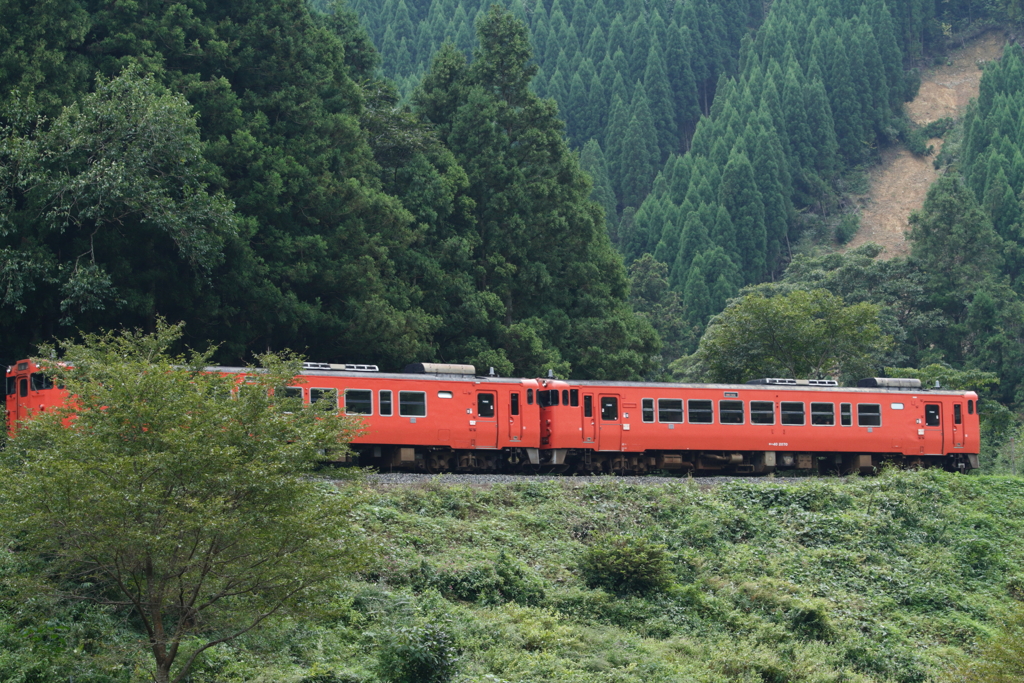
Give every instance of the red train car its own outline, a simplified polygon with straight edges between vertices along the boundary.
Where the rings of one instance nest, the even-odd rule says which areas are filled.
[[[976,393],[923,389],[917,380],[881,378],[863,381],[864,386],[843,389],[829,381],[776,379],[736,385],[563,381],[476,376],[472,365],[414,364],[401,373],[379,373],[375,366],[349,366],[308,363],[290,390],[309,402],[336,400],[338,410],[362,417],[364,430],[351,443],[361,465],[435,472],[528,471],[639,474],[656,470],[697,473],[763,474],[779,470],[811,470],[842,473],[871,472],[888,460],[906,466],[939,466],[956,472],[977,468],[980,443]],[[31,361],[25,359],[8,370],[6,400],[8,428],[13,435],[17,422],[61,403],[66,392],[52,384]],[[242,375],[246,368],[209,368],[214,371]]]
[[[520,465],[539,464],[540,411],[534,397],[539,385],[536,379],[506,378],[476,376],[472,365],[413,364],[402,373],[382,373],[374,371],[353,371],[342,366],[307,363],[301,377],[304,383],[289,389],[301,392],[306,403],[336,395],[340,410],[362,417],[364,430],[350,445],[359,455],[359,463],[385,469],[393,468],[416,469],[431,472],[458,471],[496,471]]]
[[[905,466],[937,466],[960,471],[976,468],[980,442],[976,393],[922,389],[918,380],[880,378],[861,382],[872,386],[840,388],[830,381],[765,380],[742,385],[709,385],[543,380],[538,397],[542,418],[541,463],[574,465],[578,472],[641,473],[656,469],[712,473],[762,474],[779,470],[815,470],[823,472],[870,472],[889,459]]]
[[[485,377],[475,376],[474,366],[441,364],[415,364],[402,373],[379,373],[374,366],[338,365],[307,363],[294,384],[285,390],[302,396],[306,403],[327,400],[337,401],[339,411],[362,417],[363,431],[352,442],[352,449],[359,454],[359,463],[384,469],[397,468],[434,472],[455,471],[493,471],[539,463],[540,413],[534,397],[539,384],[535,379]],[[7,375],[7,420],[9,432],[13,435],[17,422],[62,403],[66,392],[55,386],[27,359],[12,366]],[[246,367],[214,367],[209,371],[244,375]]]

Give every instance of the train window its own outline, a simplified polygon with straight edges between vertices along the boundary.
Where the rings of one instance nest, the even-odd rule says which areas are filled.
[[[780,402],[780,416],[782,425],[801,425],[805,424],[805,405],[801,402]]]
[[[494,394],[488,393],[480,393],[478,396],[478,416],[484,418],[491,418],[495,416],[495,409]]]
[[[709,424],[713,423],[713,402],[710,400],[688,400],[688,419],[690,423],[703,424]]]
[[[51,379],[42,373],[32,373],[30,376],[31,390],[36,391],[49,390],[53,388],[53,383]]]
[[[28,393],[28,380],[24,378],[19,380],[19,393],[21,397],[27,397]]]
[[[426,415],[426,396],[425,392],[399,391],[399,415],[405,417],[420,417]]]
[[[579,407],[579,389],[571,389],[569,392],[569,396],[570,400],[569,405],[573,407]]]
[[[954,424],[962,424],[962,408],[961,404],[954,404],[953,409],[954,407]]]
[[[744,424],[744,406],[743,401],[727,400],[721,400],[719,403],[719,420],[721,424]]]
[[[566,406],[570,405],[569,397],[569,393],[567,389],[562,389],[562,405],[566,405]]]
[[[584,395],[584,417],[593,417],[592,395]]]
[[[940,415],[939,406],[934,404],[929,404],[925,406],[925,426],[936,427],[940,426]]]
[[[453,398],[453,392],[449,391],[438,391],[438,398],[443,399],[449,399]]]
[[[654,399],[648,398],[644,398],[642,401],[642,421],[646,423],[654,422]]]
[[[858,426],[865,426],[870,427],[881,426],[880,404],[858,404],[857,411]]]
[[[10,377],[10,376],[6,378],[6,395],[11,396],[16,394],[16,386],[17,382],[15,377]]]
[[[830,403],[819,403],[811,402],[811,424],[821,426],[833,426],[835,423],[834,404]]]
[[[774,408],[774,403],[771,401],[750,401],[750,420],[751,424],[771,425],[775,423]]]
[[[893,410],[902,410],[905,408],[904,403],[900,402],[894,402],[890,404],[890,408]]]
[[[301,400],[303,396],[302,389],[298,387],[279,386],[274,389],[274,393],[275,397],[281,397],[287,399],[297,399]]]
[[[510,393],[510,414],[514,416],[519,414],[519,393]]]
[[[323,401],[327,401],[334,402],[337,393],[335,389],[319,388],[312,388],[309,390],[310,396],[310,402],[313,404]]]
[[[559,406],[559,394],[558,390],[542,390],[538,392],[538,404],[542,407]]]
[[[968,414],[973,416],[974,412],[974,401],[972,400],[968,400]]]
[[[683,423],[683,399],[658,399],[658,418],[659,422],[668,423]]]
[[[345,412],[349,415],[372,415],[372,390],[367,390],[347,389],[345,392]]]
[[[381,390],[379,393],[379,411],[381,416],[390,416],[393,414],[392,401],[392,392],[389,390]]]
[[[613,421],[618,419],[618,402],[616,397],[601,397],[600,401],[601,413],[601,419],[609,421]]]
[[[852,404],[848,403],[841,403],[840,410],[840,422],[841,426],[852,426]]]
[[[534,390],[530,387],[526,392],[527,405],[534,405]]]

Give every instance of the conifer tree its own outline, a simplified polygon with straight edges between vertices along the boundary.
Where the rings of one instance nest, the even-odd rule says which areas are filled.
[[[761,195],[757,187],[752,165],[745,155],[733,153],[723,172],[719,193],[719,203],[728,210],[736,231],[737,244],[746,283],[757,282],[766,274],[765,258],[767,247],[767,237],[765,225],[765,210]]]

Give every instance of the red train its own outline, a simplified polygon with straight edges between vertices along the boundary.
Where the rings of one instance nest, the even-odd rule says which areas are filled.
[[[289,391],[300,392],[305,401],[339,400],[339,408],[364,419],[364,433],[352,442],[359,464],[386,469],[474,472],[521,471],[640,474],[656,470],[696,473],[760,474],[789,470],[868,474],[887,460],[906,466],[937,466],[954,472],[977,468],[980,439],[976,393],[922,388],[917,380],[877,378],[860,382],[857,388],[838,387],[831,381],[770,379],[734,385],[608,382],[476,376],[472,365],[414,364],[401,373],[380,373],[375,366],[349,366],[308,363]],[[24,360],[8,369],[6,387],[7,426],[12,435],[19,421],[63,403],[65,392],[51,383],[30,360]],[[242,373],[244,368],[217,368],[224,373]]]

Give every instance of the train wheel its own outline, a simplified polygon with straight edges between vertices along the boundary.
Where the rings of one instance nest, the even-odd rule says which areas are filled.
[[[426,471],[431,474],[439,474],[448,471],[449,467],[449,462],[447,457],[437,455],[432,453],[425,458],[425,463]]]

